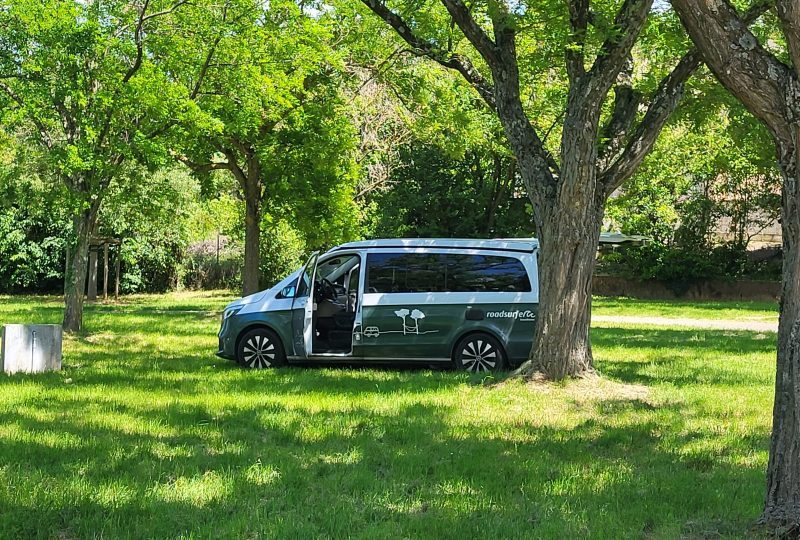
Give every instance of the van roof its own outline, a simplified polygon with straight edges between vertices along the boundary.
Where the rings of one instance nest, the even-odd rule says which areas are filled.
[[[381,248],[433,248],[476,249],[523,252],[532,253],[539,247],[538,239],[534,238],[465,239],[435,238],[399,238],[395,239],[378,239],[350,242],[332,248],[330,252],[346,249]],[[625,244],[640,245],[650,240],[643,236],[604,232],[600,234],[600,245],[618,245]]]
[[[534,239],[460,239],[438,238],[402,238],[400,239],[379,239],[359,241],[346,243],[333,248],[332,252],[345,249],[372,248],[441,248],[464,249],[484,249],[491,250],[525,252],[532,253],[538,246],[538,240]]]

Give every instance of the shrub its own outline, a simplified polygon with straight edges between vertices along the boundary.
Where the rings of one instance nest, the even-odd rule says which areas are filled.
[[[216,239],[195,243],[188,248],[183,277],[183,285],[192,289],[231,289],[236,290],[241,288],[241,271],[243,254],[241,248],[233,244],[227,236],[221,236],[218,244]]]

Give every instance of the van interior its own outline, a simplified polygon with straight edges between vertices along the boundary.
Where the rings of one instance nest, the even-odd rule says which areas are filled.
[[[313,301],[316,305],[312,318],[312,350],[313,354],[328,353],[348,354],[352,352],[352,341],[358,298],[360,259],[358,255],[341,255],[322,262],[317,265],[313,295]]]

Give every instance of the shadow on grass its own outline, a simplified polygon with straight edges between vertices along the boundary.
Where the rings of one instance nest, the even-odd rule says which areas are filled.
[[[569,429],[521,424],[504,433],[463,432],[452,424],[453,408],[413,403],[383,414],[360,406],[341,411],[311,410],[275,402],[263,407],[214,410],[186,403],[141,408],[118,403],[83,412],[79,400],[60,399],[50,405],[61,410],[62,420],[40,420],[33,409],[0,415],[0,424],[40,435],[51,434],[60,444],[0,439],[4,478],[13,491],[31,490],[32,499],[20,492],[18,502],[6,501],[0,531],[28,538],[44,531],[82,537],[94,536],[99,528],[108,536],[208,535],[214,530],[223,535],[308,536],[395,535],[446,538],[495,534],[503,537],[634,536],[669,525],[669,519],[687,523],[700,516],[713,526],[741,527],[742,486],[760,486],[763,472],[716,459],[686,459],[679,449],[693,438],[662,438],[665,419],[679,429],[683,412],[677,404],[659,408],[659,419],[634,418],[620,426],[611,419],[588,419]],[[627,412],[640,412],[643,405],[623,400],[613,404],[615,418]],[[303,381],[297,390],[313,394],[319,387]],[[119,417],[117,426],[104,425],[109,414]],[[765,437],[753,443],[766,448]]]
[[[481,414],[487,408],[508,406],[501,389],[471,388],[465,374],[387,369],[290,368],[252,372],[212,356],[218,320],[200,313],[164,311],[146,305],[121,313],[93,308],[89,335],[71,340],[63,374],[0,376],[0,391],[13,403],[0,411],[0,537],[338,537],[515,538],[706,537],[743,535],[759,506],[764,474],[755,455],[764,454],[769,444],[766,428],[732,441],[717,430],[703,430],[687,422],[698,413],[683,402],[654,403],[641,399],[598,399],[579,412],[566,408],[557,419],[526,409],[517,416]],[[592,333],[603,373],[623,383],[691,385],[706,380],[743,389],[764,380],[718,361],[702,361],[711,352],[734,355],[772,353],[775,344],[740,331],[600,329]],[[624,349],[648,351],[642,358],[616,353]],[[32,308],[38,316],[52,316],[49,306]]]

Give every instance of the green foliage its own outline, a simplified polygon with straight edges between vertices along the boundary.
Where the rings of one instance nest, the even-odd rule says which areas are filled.
[[[262,143],[259,149],[263,174],[266,182],[264,208],[265,216],[281,216],[302,236],[309,247],[318,248],[330,247],[358,236],[360,217],[354,198],[358,172],[353,159],[356,141],[352,126],[344,113],[339,96],[332,94],[321,102],[309,103],[286,119],[284,127]]]
[[[64,190],[52,188],[52,182],[43,179],[35,170],[39,156],[34,151],[15,145],[14,139],[7,139],[0,148],[3,152],[0,161],[0,291],[42,291],[57,290],[64,268],[64,251],[70,227],[69,217],[62,202],[66,197]]]
[[[28,290],[44,291],[57,289],[62,274],[64,263],[63,257],[65,242],[66,222],[48,222],[39,217],[27,216],[24,210],[18,208],[0,209],[0,292],[18,292]]]
[[[302,234],[295,229],[285,220],[280,219],[276,221],[268,221],[268,225],[262,232],[260,275],[262,288],[270,287],[303,265],[308,254],[305,240]]]
[[[216,198],[200,198],[189,217],[188,230],[191,242],[185,257],[183,277],[183,285],[191,289],[241,289],[241,272],[243,253],[242,248],[243,226],[243,206],[239,200],[226,193],[222,193]],[[224,176],[222,184],[230,184],[232,179]]]
[[[63,178],[71,189],[84,195],[78,204],[89,204],[88,193],[98,198],[112,179],[116,177],[123,162],[142,160],[154,165],[166,162],[166,149],[152,134],[166,123],[183,98],[180,88],[172,84],[155,63],[149,50],[150,36],[156,36],[169,18],[168,14],[150,18],[143,24],[141,33],[135,33],[139,14],[128,1],[85,2],[56,0],[4,0],[0,6],[0,27],[5,29],[0,40],[0,80],[5,100],[0,103],[4,117],[3,127],[28,129],[28,140],[48,151],[43,156],[53,176]],[[167,9],[173,4],[162,0],[154,0],[148,4],[151,15]],[[141,42],[142,54],[138,55],[136,37],[145,35]]]
[[[182,161],[191,167],[203,183],[206,194],[234,194],[267,219],[261,241],[270,244],[285,242],[318,248],[334,245],[358,235],[360,214],[354,200],[358,171],[355,161],[356,135],[347,115],[346,104],[342,96],[343,72],[342,52],[334,46],[325,14],[308,15],[294,2],[280,1],[267,4],[246,0],[227,3],[223,9],[212,3],[205,4],[202,13],[186,12],[180,24],[199,30],[170,45],[163,55],[164,63],[175,66],[174,71],[188,92],[199,89],[191,109],[169,133]],[[262,263],[268,281],[284,270],[287,263],[276,260],[271,252]],[[292,234],[301,238],[280,238],[271,217],[291,224]],[[197,66],[210,65],[200,87],[196,78]],[[241,227],[231,235],[239,242],[243,236]],[[295,247],[289,247],[288,260],[295,260]],[[234,183],[219,179],[221,174],[229,174]]]
[[[196,243],[190,246],[185,258],[184,269],[182,277],[182,285],[187,288],[196,290],[209,289],[223,289],[236,290],[241,288],[241,270],[243,253],[239,245],[232,244],[225,239],[220,239],[219,247],[214,239]]]
[[[774,266],[749,260],[747,251],[751,236],[777,220],[780,210],[780,178],[775,163],[773,145],[763,125],[753,118],[714,81],[706,74],[695,80],[695,89],[684,103],[674,123],[664,130],[654,150],[637,173],[607,205],[608,226],[628,234],[644,234],[653,240],[652,245],[604,256],[601,263],[602,271],[612,271],[640,279],[657,279],[682,285],[699,279],[751,277],[774,279],[778,275]],[[719,237],[719,223],[728,223],[727,237]]]
[[[530,216],[530,205],[526,196],[522,195],[519,180],[515,173],[513,160],[503,155],[491,154],[480,146],[461,158],[454,157],[437,147],[423,142],[402,148],[401,160],[391,179],[391,188],[375,194],[374,200],[379,209],[373,235],[388,237],[485,237],[532,236],[533,225]]]

